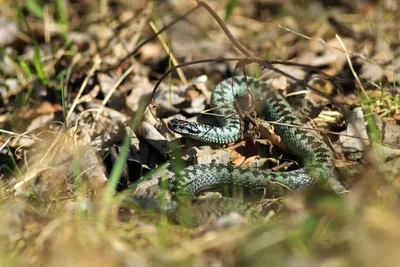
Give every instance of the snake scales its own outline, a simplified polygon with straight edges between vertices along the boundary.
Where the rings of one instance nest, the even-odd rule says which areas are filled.
[[[184,136],[207,142],[219,144],[227,144],[237,141],[241,136],[241,120],[239,114],[235,108],[235,102],[239,97],[250,96],[258,116],[268,121],[277,121],[281,123],[274,126],[276,133],[280,136],[285,147],[293,154],[302,159],[304,167],[293,171],[277,172],[268,172],[255,169],[245,169],[237,166],[216,164],[217,165],[195,165],[187,167],[171,178],[168,189],[173,196],[183,196],[192,199],[200,192],[225,186],[239,186],[248,190],[264,188],[269,195],[279,195],[288,188],[293,189],[317,182],[338,192],[345,190],[336,179],[334,164],[334,154],[321,138],[308,130],[304,129],[299,118],[295,116],[292,109],[283,96],[264,82],[257,79],[245,76],[235,76],[219,83],[214,90],[211,99],[211,104],[215,109],[215,113],[222,115],[217,117],[220,125],[216,126],[195,123],[177,119],[170,120],[168,126],[171,130]],[[133,198],[142,202],[156,199],[157,191],[137,192]]]

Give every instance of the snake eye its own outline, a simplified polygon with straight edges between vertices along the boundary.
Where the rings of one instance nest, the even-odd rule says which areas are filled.
[[[180,127],[179,120],[177,119],[173,119],[169,121],[167,125],[168,125],[168,129],[169,127],[172,131],[173,130]]]

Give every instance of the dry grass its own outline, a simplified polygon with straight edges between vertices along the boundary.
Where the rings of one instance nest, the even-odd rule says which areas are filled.
[[[129,181],[118,184],[119,175],[127,171],[124,158],[131,155],[120,148],[120,160],[102,164],[111,152],[104,153],[100,145],[119,148],[117,144],[136,145],[142,149],[148,144],[140,139],[139,120],[154,121],[159,103],[150,103],[149,112],[142,112],[156,82],[173,65],[194,60],[257,55],[258,59],[272,58],[278,60],[314,65],[322,60],[322,55],[337,54],[336,60],[318,66],[317,74],[323,78],[327,75],[342,86],[339,93],[327,92],[325,87],[312,96],[316,99],[323,93],[341,112],[356,104],[364,106],[364,111],[376,112],[385,122],[395,125],[400,121],[400,109],[397,61],[399,41],[394,32],[400,32],[395,0],[373,5],[365,1],[328,7],[316,1],[286,1],[269,4],[245,5],[239,1],[227,1],[225,6],[218,1],[206,1],[212,9],[227,21],[218,23],[202,6],[160,35],[161,45],[153,33],[195,6],[195,1],[182,3],[135,1],[100,2],[44,1],[31,0],[13,4],[1,3],[9,34],[16,39],[3,43],[0,84],[0,266],[327,266],[397,266],[400,261],[399,164],[398,155],[363,165],[342,156],[342,165],[350,167],[343,178],[350,188],[349,193],[339,196],[316,189],[300,190],[279,200],[265,200],[266,211],[256,221],[248,213],[241,222],[228,227],[215,226],[215,220],[193,229],[169,221],[165,215],[138,210],[119,209],[119,204],[127,192],[114,196],[117,187],[125,187],[143,174],[148,166],[136,158],[130,160]],[[220,78],[227,69],[233,70],[235,63],[205,62],[208,64],[189,66],[177,76],[174,72],[163,85],[171,88],[168,101],[172,101],[172,94],[181,83],[206,72],[212,83]],[[322,11],[336,17],[355,32],[346,36],[346,31],[328,23]],[[382,71],[377,82],[365,68],[371,66]],[[351,66],[350,76],[339,76],[349,61],[362,66]],[[208,91],[202,86],[184,97],[190,99]],[[264,71],[280,89],[282,80]],[[160,158],[154,148],[145,147],[150,151],[148,158]],[[256,76],[261,70],[250,65],[248,72]],[[242,67],[253,61],[244,59],[236,63]],[[387,141],[396,150],[400,149],[394,141]],[[293,68],[283,70],[296,77]],[[341,45],[334,42],[338,33]],[[346,87],[349,81],[354,85],[350,90]],[[372,132],[372,139],[382,135]],[[132,131],[125,125],[130,125],[137,131]],[[228,28],[221,31],[221,24]],[[296,93],[284,92],[291,96]]]

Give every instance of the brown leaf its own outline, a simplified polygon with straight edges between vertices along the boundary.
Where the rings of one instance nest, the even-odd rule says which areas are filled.
[[[54,104],[47,101],[44,101],[37,106],[35,107],[24,107],[19,113],[24,115],[20,116],[25,119],[30,119],[35,118],[41,115],[53,113],[58,111],[62,111],[62,106],[58,104]]]

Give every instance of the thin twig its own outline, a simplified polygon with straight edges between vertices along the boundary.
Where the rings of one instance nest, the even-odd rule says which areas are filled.
[[[209,14],[213,16],[213,17],[220,26],[226,35],[237,49],[242,52],[245,56],[250,57],[252,57],[252,55],[238,42],[226,26],[222,19],[221,19],[211,7],[204,2],[199,0],[197,1],[199,5],[205,8],[209,13]]]
[[[261,60],[256,58],[221,58],[217,59],[203,59],[180,64],[176,66],[174,66],[162,75],[156,83],[152,92],[148,99],[142,114],[151,102],[153,98],[155,93],[163,80],[172,72],[179,68],[192,65],[205,63],[216,62],[244,61],[247,61],[257,63],[282,75],[283,75],[297,82],[302,83],[302,80],[298,79],[291,75],[273,66],[274,64],[278,64],[287,65],[285,64],[303,67],[307,67],[308,65],[290,62],[274,61],[269,61],[271,62]],[[336,101],[323,92],[308,84],[303,85],[308,88],[318,95],[319,95],[328,99],[334,104],[341,110],[345,111],[343,104]],[[330,78],[330,76],[320,71],[323,74]]]
[[[117,81],[109,91],[108,93],[102,102],[101,107],[96,115],[95,120],[98,120],[100,115],[104,108],[104,107],[107,103],[111,97],[118,87],[133,70],[135,66],[133,65],[131,65],[123,74]]]
[[[167,43],[161,34],[159,34],[157,35],[160,42],[164,49],[170,57],[174,66],[179,65],[179,63],[175,56],[173,54],[170,48],[171,47],[167,45]],[[182,70],[183,69],[177,69],[177,72],[181,80],[184,84],[187,84],[188,82]],[[159,32],[156,26],[153,22],[149,22],[153,30],[156,34]]]
[[[185,18],[202,6],[198,5],[197,5],[181,16],[180,16],[174,20],[158,31],[158,33],[154,34],[145,40],[141,43],[131,52],[127,55],[119,62],[116,65],[112,66],[105,70],[101,70],[101,72],[108,72],[113,70],[117,68],[123,64],[127,59],[133,56],[146,44],[154,40],[157,36],[171,27],[179,21]]]
[[[333,132],[328,130],[317,128],[308,127],[296,125],[289,124],[285,123],[281,123],[276,121],[262,121],[262,123],[267,123],[267,124],[283,126],[295,128],[300,128],[306,130],[310,130],[320,132],[325,134],[329,134],[348,137],[355,138],[357,138],[361,140],[371,142],[375,142],[375,141],[368,138],[366,138],[358,136],[345,134],[341,133]],[[381,144],[389,145],[391,146],[400,147],[398,144],[394,143],[386,142],[382,142]]]
[[[347,52],[344,50],[334,46],[327,45],[327,43],[322,39],[316,39],[300,33],[295,31],[295,30],[283,26],[279,24],[277,24],[277,26],[287,31],[307,40],[323,45],[325,47],[342,52]],[[347,53],[351,55],[352,56],[357,57],[361,59],[366,62],[370,63],[376,66],[379,66],[385,69],[394,73],[400,73],[399,69],[396,69],[391,66],[387,66],[379,63],[379,62],[372,60],[368,58],[364,55],[359,53],[346,51],[348,52]]]
[[[99,57],[95,57],[94,59],[94,63],[92,67],[86,77],[79,90],[77,95],[74,100],[69,111],[65,120],[66,121],[68,121],[69,118],[72,114],[78,102],[78,101],[82,94],[84,90],[90,79],[98,68],[99,68],[101,60]]]
[[[360,88],[364,94],[368,101],[369,103],[370,101],[370,100],[364,88],[361,83],[359,78],[353,67],[352,63],[347,50],[342,40],[338,34],[336,34],[336,37],[341,45],[344,51],[347,58],[348,63],[352,73],[358,84]]]

